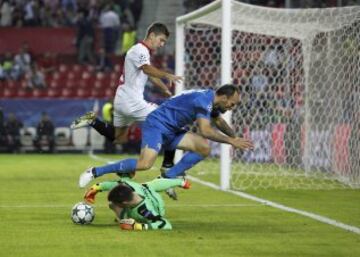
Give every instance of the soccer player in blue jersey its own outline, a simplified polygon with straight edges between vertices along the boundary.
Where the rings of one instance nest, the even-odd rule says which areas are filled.
[[[224,85],[215,91],[210,89],[208,90],[195,90],[187,91],[166,101],[157,109],[148,115],[142,127],[142,150],[138,159],[128,158],[115,163],[99,167],[92,167],[82,173],[79,179],[79,187],[83,188],[91,181],[95,178],[110,173],[132,173],[136,171],[147,170],[152,167],[162,147],[167,150],[176,149],[180,149],[188,151],[176,165],[165,172],[164,177],[171,178],[175,178],[178,176],[184,176],[186,171],[209,155],[210,151],[209,145],[206,139],[229,144],[238,149],[252,149],[253,145],[251,141],[243,138],[236,137],[233,131],[225,121],[221,118],[220,114],[232,109],[240,102],[240,93],[238,88],[233,85]],[[199,134],[184,130],[184,126],[191,125],[196,121],[199,129]],[[211,123],[212,118],[217,128],[225,134],[223,134],[212,128]]]

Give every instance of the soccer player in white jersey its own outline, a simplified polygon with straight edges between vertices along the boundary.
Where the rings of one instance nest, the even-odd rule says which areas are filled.
[[[121,144],[127,142],[127,135],[129,126],[135,122],[140,122],[144,121],[148,114],[157,108],[156,104],[146,102],[143,95],[146,82],[148,78],[152,81],[154,85],[160,88],[165,96],[171,96],[171,92],[161,79],[165,79],[170,83],[182,80],[181,76],[177,76],[159,69],[151,65],[150,61],[151,53],[157,49],[164,46],[169,36],[169,32],[166,26],[161,23],[153,23],[148,27],[145,39],[129,49],[126,55],[125,59],[123,75],[120,79],[119,85],[117,89],[114,101],[114,121],[112,126],[103,122],[96,118],[95,114],[91,112],[77,119],[71,124],[71,128],[74,129],[89,125],[95,129],[100,133],[114,142]],[[163,164],[163,168],[168,168],[173,165],[174,151],[166,151]]]

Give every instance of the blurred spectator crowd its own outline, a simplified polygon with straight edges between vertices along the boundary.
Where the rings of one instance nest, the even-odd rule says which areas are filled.
[[[16,27],[31,26],[60,27],[67,26],[76,26],[80,16],[84,12],[88,13],[89,17],[92,21],[101,25],[103,18],[109,10],[113,10],[113,16],[117,19],[134,27],[136,26],[141,14],[142,8],[142,0],[59,0],[2,0],[0,3],[0,26],[16,26]]]

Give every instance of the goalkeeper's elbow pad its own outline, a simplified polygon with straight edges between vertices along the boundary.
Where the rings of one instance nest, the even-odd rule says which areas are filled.
[[[130,218],[128,219],[121,219],[120,222],[120,228],[123,230],[146,230],[148,229],[148,225],[146,224],[136,222],[134,219]]]

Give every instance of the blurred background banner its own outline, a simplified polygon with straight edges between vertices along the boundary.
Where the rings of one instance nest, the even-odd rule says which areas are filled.
[[[46,112],[52,119],[53,122],[56,127],[65,126],[69,126],[74,119],[82,115],[93,108],[97,101],[101,107],[104,104],[105,100],[62,99],[0,99],[0,106],[4,109],[9,113],[14,113],[23,123],[25,127],[36,126],[41,116],[42,112]]]

